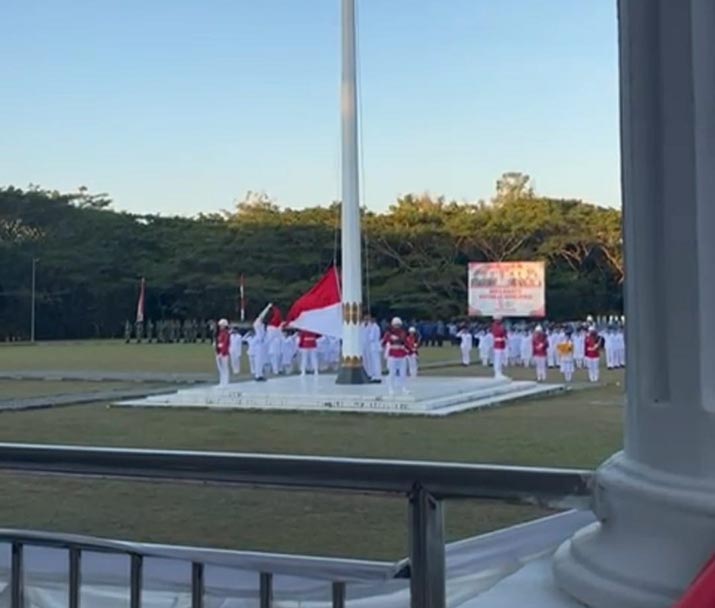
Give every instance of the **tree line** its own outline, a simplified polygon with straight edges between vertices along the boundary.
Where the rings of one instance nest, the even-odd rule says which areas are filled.
[[[239,275],[244,275],[248,317],[271,301],[285,309],[311,285],[340,254],[339,203],[296,210],[283,208],[264,194],[250,193],[230,211],[189,218],[115,212],[107,195],[87,192],[62,193],[33,186],[25,189],[6,187],[0,190],[0,339],[26,338],[29,334],[32,259],[37,260],[36,299],[37,336],[41,339],[121,336],[126,319],[134,320],[140,277],[147,278],[146,317],[153,319],[206,319],[237,315]],[[377,317],[398,313],[409,318],[448,319],[466,314],[466,268],[469,261],[545,260],[547,264],[547,315],[554,320],[582,318],[587,314],[621,313],[623,270],[620,211],[580,201],[548,198],[535,194],[526,175],[511,172],[500,179],[492,200],[464,203],[424,194],[402,196],[384,212],[363,211],[366,302]]]

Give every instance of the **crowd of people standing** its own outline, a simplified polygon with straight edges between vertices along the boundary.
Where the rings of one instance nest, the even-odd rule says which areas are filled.
[[[407,378],[418,376],[420,347],[458,345],[463,366],[472,365],[474,350],[477,364],[492,368],[496,377],[502,377],[509,367],[533,368],[537,382],[546,381],[548,369],[558,369],[566,382],[572,382],[576,370],[587,370],[589,382],[599,382],[602,357],[608,370],[625,367],[625,340],[623,323],[619,321],[597,325],[591,317],[585,322],[535,324],[523,322],[508,323],[497,317],[490,323],[464,323],[436,321],[414,321],[406,328],[400,317],[379,321],[366,314],[361,325],[362,358],[365,372],[371,382],[381,382],[386,372],[390,392],[407,392]],[[278,311],[269,305],[251,325],[232,324],[227,321],[166,320],[125,325],[125,341],[168,343],[210,342],[214,344],[221,385],[229,384],[231,375],[240,375],[242,358],[245,350],[251,376],[258,381],[265,381],[266,377],[299,373],[304,376],[337,371],[342,356],[339,338],[286,328]]]

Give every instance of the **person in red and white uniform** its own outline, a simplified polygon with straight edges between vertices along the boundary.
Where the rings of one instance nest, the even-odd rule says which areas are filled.
[[[218,323],[218,331],[216,335],[214,345],[216,356],[216,360],[219,376],[219,386],[223,387],[228,385],[230,380],[230,334],[228,329],[229,324],[227,319],[221,319]]]
[[[547,358],[549,346],[549,341],[541,326],[539,324],[535,329],[532,339],[532,356],[535,363],[536,373],[536,378],[537,382],[546,381],[547,376]]]
[[[418,376],[418,362],[420,342],[420,337],[415,327],[410,327],[407,334],[406,343],[408,354],[407,359],[408,375],[413,378]]]
[[[507,333],[500,316],[495,316],[494,321],[492,325],[491,332],[493,339],[493,362],[494,374],[497,379],[503,377],[502,369],[506,362],[507,352]]]
[[[391,325],[385,333],[382,339],[382,343],[386,350],[387,356],[388,378],[388,386],[390,394],[393,394],[395,389],[399,388],[403,392],[407,392],[405,385],[408,352],[407,343],[407,335],[402,326],[402,321],[398,316],[392,319]]]
[[[590,382],[594,383],[599,381],[600,371],[601,340],[599,335],[595,326],[590,326],[588,335],[585,340],[585,357],[586,365]]]
[[[318,341],[319,335],[309,331],[300,331],[298,335],[298,346],[300,354],[300,372],[301,376],[305,376],[309,368],[316,377],[319,373],[318,348]]]

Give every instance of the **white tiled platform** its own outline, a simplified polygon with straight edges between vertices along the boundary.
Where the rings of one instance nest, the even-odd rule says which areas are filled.
[[[407,384],[408,393],[390,394],[388,383],[359,385],[336,385],[334,375],[304,377],[294,376],[273,378],[264,383],[252,382],[241,382],[222,387],[201,387],[182,390],[172,394],[158,395],[119,402],[119,406],[158,407],[264,410],[330,411],[441,416],[472,409],[489,407],[514,400],[559,392],[566,389],[563,385],[510,380],[506,378],[421,377],[409,380]]]

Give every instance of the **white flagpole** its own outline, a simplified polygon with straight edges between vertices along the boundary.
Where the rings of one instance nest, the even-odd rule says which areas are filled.
[[[342,360],[337,380],[338,384],[360,384],[368,382],[363,366],[360,339],[360,325],[362,314],[362,271],[359,194],[357,100],[355,0],[342,0],[342,67],[341,90],[342,164],[341,246],[343,319],[342,338]]]

